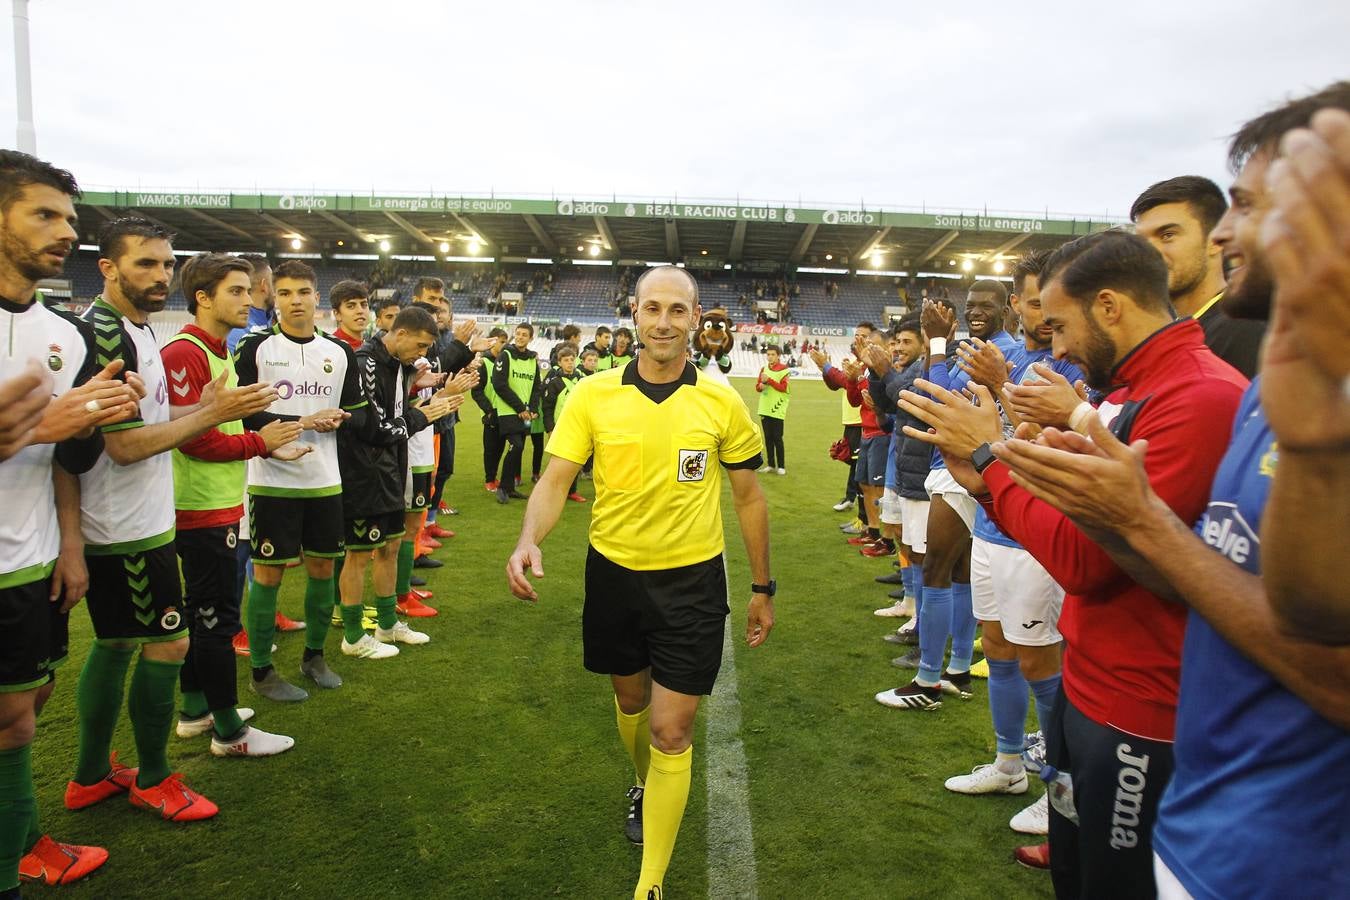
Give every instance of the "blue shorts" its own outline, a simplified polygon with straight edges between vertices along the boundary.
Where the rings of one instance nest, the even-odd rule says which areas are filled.
[[[864,437],[859,448],[855,476],[855,482],[861,485],[876,487],[883,487],[885,482],[890,435],[882,434],[871,437]]]

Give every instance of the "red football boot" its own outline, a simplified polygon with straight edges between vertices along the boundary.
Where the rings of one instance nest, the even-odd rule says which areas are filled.
[[[83,846],[57,842],[45,835],[40,838],[31,851],[22,857],[19,864],[19,875],[22,881],[44,883],[48,885],[69,884],[86,876],[104,864],[109,856],[107,850],[101,847]]]

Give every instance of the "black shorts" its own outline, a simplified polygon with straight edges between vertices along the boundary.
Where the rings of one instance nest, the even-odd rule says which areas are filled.
[[[172,640],[188,635],[188,624],[183,605],[175,543],[171,542],[153,549],[134,553],[107,555],[86,555],[90,583],[86,601],[96,637],[105,640],[127,640],[140,643]]]
[[[238,582],[237,544],[238,526],[231,525],[178,531],[174,542],[180,559],[184,586],[184,605],[194,637],[210,633],[229,637],[241,631],[241,587]]]
[[[65,661],[68,653],[68,614],[60,612],[61,601],[50,603],[51,578],[50,574],[36,581],[0,589],[0,693],[28,691],[40,687],[53,679],[55,669]]]
[[[248,498],[250,506],[250,535],[251,557],[255,564],[282,565],[300,560],[301,552],[313,557],[336,558],[343,556],[343,507],[341,494],[319,497],[284,497],[250,494]]]
[[[412,472],[405,483],[405,499],[406,511],[412,513],[420,513],[427,509],[431,499],[433,472]]]
[[[586,560],[583,618],[584,667],[599,674],[632,675],[650,666],[653,680],[668,689],[690,695],[711,694],[720,666],[728,606],[725,564],[721,555],[697,564],[665,570],[637,571],[615,564],[591,546]]]
[[[1163,791],[1174,769],[1172,744],[1139,737],[1091,721],[1069,701],[1061,686],[1051,723],[1045,728],[1047,762],[1071,776],[1077,825],[1051,806],[1048,835],[1054,850],[1051,856],[1051,874],[1057,897],[1152,897],[1156,893],[1151,835]]]
[[[363,518],[346,520],[344,530],[346,550],[367,551],[382,547],[391,542],[401,539],[405,532],[404,511],[399,510],[367,516]]]

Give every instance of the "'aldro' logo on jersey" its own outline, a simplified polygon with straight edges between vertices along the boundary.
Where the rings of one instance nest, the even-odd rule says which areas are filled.
[[[695,482],[704,480],[707,464],[708,450],[685,450],[681,449],[679,453],[679,461],[677,475],[677,482]]]
[[[284,379],[273,383],[279,399],[286,400],[295,397],[331,397],[333,393],[333,388],[317,381],[310,381],[294,382]]]

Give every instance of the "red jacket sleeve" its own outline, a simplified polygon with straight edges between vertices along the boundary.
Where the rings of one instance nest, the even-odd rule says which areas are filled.
[[[780,379],[775,380],[772,376],[763,379],[768,385],[781,392],[787,391],[788,381],[788,371],[785,370],[782,374]]]
[[[765,380],[764,375],[762,369],[757,378],[755,389],[758,392],[762,392],[763,390]]]
[[[1131,442],[1145,438],[1150,442],[1144,464],[1151,486],[1180,519],[1188,523],[1196,522],[1206,505],[1214,475],[1226,449],[1226,443],[1213,437],[1229,433],[1241,393],[1236,385],[1215,380],[1158,400],[1146,408],[1129,437]],[[998,461],[986,469],[983,476],[992,494],[993,520],[1028,551],[1067,592],[1082,596],[1103,593],[1127,576],[1096,543],[1086,536],[1062,513],[1013,484],[1007,466]]]
[[[211,381],[210,368],[203,351],[189,340],[171,341],[160,353],[168,376],[169,402],[171,407],[188,407],[199,403],[202,388]],[[178,448],[183,453],[196,459],[209,462],[222,462],[244,460],[266,454],[266,447],[262,438],[254,431],[238,435],[226,435],[217,428],[213,428]]]

